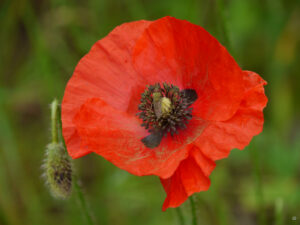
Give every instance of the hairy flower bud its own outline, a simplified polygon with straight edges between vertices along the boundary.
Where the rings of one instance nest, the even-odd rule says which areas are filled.
[[[46,182],[49,187],[50,191],[54,197],[63,199],[68,197],[70,195],[72,187],[72,165],[69,157],[66,152],[65,148],[60,144],[52,143],[47,146],[46,151],[46,158],[43,167],[45,171],[44,175],[46,179]]]

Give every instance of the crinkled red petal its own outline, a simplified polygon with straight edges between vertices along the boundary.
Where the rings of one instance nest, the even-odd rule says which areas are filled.
[[[208,189],[210,185],[210,181],[208,177],[212,171],[215,167],[215,163],[210,159],[206,157],[202,154],[200,149],[194,146],[191,150],[188,158],[182,161],[177,169],[173,175],[169,178],[160,180],[167,194],[166,198],[163,205],[163,211],[170,207],[177,207],[183,203],[189,196],[196,192],[204,191]]]
[[[134,87],[143,82],[139,78],[132,65],[132,53],[136,40],[144,30],[151,22],[147,21],[139,21],[137,22],[127,23],[114,29],[109,35],[95,44],[87,55],[82,58],[78,64],[74,72],[66,87],[62,104],[62,117],[63,133],[69,154],[75,159],[91,152],[91,150],[81,145],[81,138],[76,130],[73,119],[79,109],[88,99],[96,97],[102,99],[116,108],[122,110],[127,110]],[[145,87],[145,84],[140,85]]]
[[[220,121],[230,119],[238,108],[241,100],[244,94],[245,87],[244,87],[242,71],[234,60],[227,51],[217,40],[201,27],[188,22],[170,17],[166,17],[152,23],[147,27],[136,45],[133,57],[134,61],[134,65],[138,73],[147,79],[149,83],[158,82],[168,82],[183,88],[191,88],[196,90],[199,98],[193,106],[198,116],[203,119]]]
[[[86,56],[80,61],[67,85],[62,105],[62,113],[63,133],[69,154],[75,159],[91,152],[97,153],[121,168],[137,175],[157,175],[162,178],[162,182],[168,195],[163,208],[174,207],[183,202],[192,193],[203,190],[209,186],[208,176],[211,170],[203,167],[203,159],[189,152],[191,145],[195,144],[207,158],[214,160],[226,157],[232,148],[243,148],[248,144],[252,137],[262,131],[263,119],[262,111],[267,101],[263,87],[265,83],[257,74],[242,71],[223,46],[202,28],[188,22],[169,17],[165,17],[154,22],[142,21],[124,24],[116,28],[105,38],[97,42]],[[193,117],[186,130],[182,131],[173,138],[169,136],[163,139],[161,145],[154,149],[147,149],[140,140],[148,134],[140,125],[140,121],[135,116],[140,99],[140,95],[148,84],[158,83],[167,82],[183,89],[190,88],[195,89],[198,95],[198,99],[193,105]],[[199,171],[194,176],[184,172],[192,170]]]
[[[267,103],[267,98],[264,92],[264,86],[266,83],[260,76],[253,72],[248,71],[244,71],[244,81],[247,88],[242,101],[238,110],[232,118],[226,121],[221,122],[211,121],[199,138],[194,143],[201,148],[205,155],[213,160],[216,160],[227,157],[232,149],[237,148],[241,150],[246,146],[247,146],[253,137],[261,132],[263,128],[264,119],[263,114],[263,109]]]
[[[169,207],[176,207],[182,204],[192,193],[209,189],[209,181],[207,177],[211,173],[215,166],[214,160],[217,160],[228,156],[228,155],[233,148],[243,149],[247,145],[248,145],[253,136],[261,132],[264,120],[262,111],[268,101],[264,93],[264,86],[266,83],[260,76],[255,73],[248,71],[244,71],[243,75],[244,83],[247,88],[242,101],[238,110],[232,118],[226,121],[222,122],[211,121],[199,138],[193,143],[197,146],[189,153],[189,157],[182,161],[175,173],[169,179],[161,179],[161,182],[167,194],[167,197],[163,205],[163,210],[165,210]]]
[[[169,136],[164,138],[158,148],[152,149],[147,148],[140,140],[148,134],[146,130],[140,126],[140,120],[135,116],[131,116],[126,113],[116,109],[106,103],[100,99],[94,98],[87,101],[80,109],[73,120],[81,140],[81,144],[80,148],[86,148],[102,156],[120,168],[126,170],[131,173],[137,175],[156,175],[165,178],[169,177],[174,173],[180,162],[188,156],[188,142],[194,140],[190,138],[196,138],[200,132],[204,129],[205,125],[201,126],[202,121],[192,120],[189,125],[187,132],[181,135],[177,139]]]

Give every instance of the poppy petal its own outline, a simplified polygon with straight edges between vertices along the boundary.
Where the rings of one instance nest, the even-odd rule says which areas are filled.
[[[141,140],[149,134],[144,128],[140,126],[140,122],[137,117],[128,115],[127,113],[117,110],[100,99],[93,98],[87,101],[80,109],[73,120],[81,140],[80,148],[86,148],[100,155],[120,168],[126,170],[131,173],[137,175],[156,175],[165,178],[169,177],[174,173],[180,162],[188,156],[188,152],[189,146],[187,142],[194,136],[187,135],[185,139],[171,140],[169,136],[163,138],[159,147],[152,149],[145,147]],[[196,130],[200,127],[198,123]],[[196,134],[197,138],[197,132],[191,132]],[[183,138],[184,134],[179,137]],[[72,155],[72,151],[69,153]]]
[[[244,93],[243,73],[237,64],[227,51],[217,40],[201,27],[190,23],[188,21],[180,20],[170,17],[165,17],[150,24],[145,30],[135,47],[133,58],[134,65],[138,73],[151,83],[160,82],[169,82],[183,89],[192,89],[196,90],[198,97],[194,107],[201,118],[209,120],[216,120],[220,121],[230,119],[237,110]]]
[[[189,157],[182,161],[179,166],[175,172],[170,178],[166,179],[161,179],[161,182],[167,194],[166,198],[163,205],[163,211],[170,207],[176,207],[180,205],[191,195],[196,192],[204,191],[208,189],[210,185],[210,181],[208,177],[212,171],[215,167],[215,163],[211,160],[206,157],[202,154],[200,149],[194,146],[191,151]]]
[[[84,147],[80,147],[81,143],[80,138],[73,123],[73,118],[80,107],[87,99],[95,97],[103,99],[108,103],[121,110],[127,110],[132,93],[133,86],[137,85],[142,82],[132,66],[132,52],[136,41],[142,32],[151,22],[142,20],[142,21],[127,23],[114,29],[108,36],[95,43],[88,54],[81,59],[66,87],[62,104],[62,115],[63,133],[67,148],[73,158],[77,158],[82,156],[91,152],[90,150]],[[146,84],[140,85],[145,86]]]
[[[242,149],[249,143],[253,136],[261,132],[264,120],[262,111],[267,102],[263,86],[267,83],[258,75],[249,71],[242,71],[224,47],[203,28],[185,21],[169,17],[165,17],[155,21],[140,21],[124,24],[116,28],[106,37],[96,43],[87,55],[81,59],[67,85],[62,104],[62,114],[63,134],[70,157],[77,158],[92,152],[100,155],[120,168],[136,175],[158,175],[167,194],[162,210],[180,205],[191,195],[196,192],[207,190],[210,185],[209,175],[215,167],[214,161],[228,156],[232,148]],[[148,131],[141,125],[142,121],[136,115],[142,94],[146,87],[158,83],[166,83],[179,87],[186,100],[175,104],[174,112],[185,117],[178,134],[171,136],[166,128],[161,128],[164,132],[157,130]],[[151,118],[151,124],[158,116],[157,109]],[[189,109],[176,106],[182,104]],[[150,99],[149,108],[153,107]],[[172,132],[178,128],[174,126]]]
[[[260,76],[253,72],[245,71],[244,76],[245,83],[248,88],[238,110],[232,118],[226,121],[220,122],[210,122],[210,123],[202,134],[195,142],[196,145],[200,147],[206,156],[214,160],[218,160],[227,157],[232,149],[237,148],[241,150],[248,145],[253,136],[259,134],[262,130],[264,121],[263,114],[263,108],[266,106],[267,98],[264,93],[264,86],[266,83]]]

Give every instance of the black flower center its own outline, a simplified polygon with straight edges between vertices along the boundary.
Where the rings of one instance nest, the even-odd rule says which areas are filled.
[[[144,122],[140,125],[146,128],[151,134],[142,139],[142,141],[146,147],[153,148],[157,147],[160,143],[163,137],[170,133],[171,135],[178,134],[179,129],[185,129],[187,125],[192,118],[192,108],[190,107],[194,101],[198,98],[196,91],[192,89],[187,89],[181,90],[176,86],[165,83],[161,86],[158,82],[157,84],[148,86],[142,94],[141,97],[141,102],[138,107],[139,111],[137,114]]]

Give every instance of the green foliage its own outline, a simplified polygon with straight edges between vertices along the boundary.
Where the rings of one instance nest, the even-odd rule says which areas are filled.
[[[40,165],[44,157],[43,147],[49,140],[50,134],[48,126],[50,119],[48,105],[55,96],[61,99],[66,84],[80,58],[89,51],[90,47],[115,27],[124,22],[142,19],[152,20],[168,15],[191,21],[204,27],[228,48],[243,69],[257,71],[268,83],[265,89],[270,102],[265,110],[265,125],[263,133],[254,138],[250,145],[243,151],[233,150],[229,158],[220,161],[211,176],[212,185],[209,191],[200,193],[196,196],[196,208],[199,224],[216,225],[261,224],[298,224],[300,217],[299,161],[300,157],[300,79],[299,74],[300,40],[300,9],[298,1],[268,0],[226,0],[220,1],[198,0],[85,0],[70,1],[64,0],[2,0],[0,4],[0,137],[0,225],[51,225],[56,224],[73,225],[86,224],[73,194],[68,201],[55,200],[51,197],[40,176]],[[75,161],[94,218],[100,224],[112,224],[123,225],[136,224],[153,225],[160,224],[167,225],[176,224],[178,219],[172,209],[162,214],[161,207],[165,194],[156,177],[135,177],[115,167],[97,155],[90,155]],[[189,204],[185,203],[182,208],[183,216],[188,218],[190,211]]]

